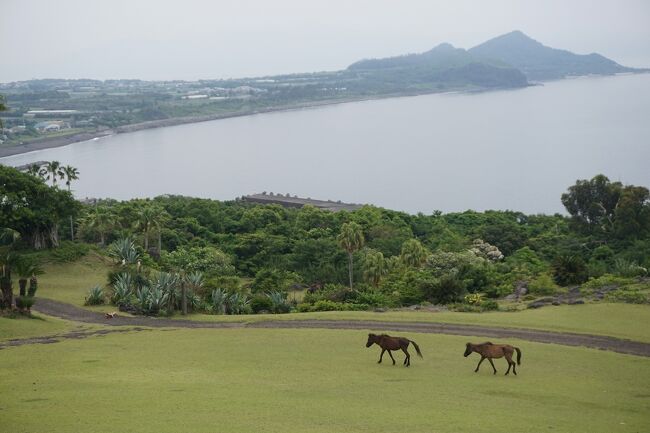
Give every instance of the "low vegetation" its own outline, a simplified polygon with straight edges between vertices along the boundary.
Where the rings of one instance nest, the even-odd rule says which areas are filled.
[[[5,227],[4,275],[16,268],[15,257],[37,261],[46,270],[54,263],[74,262],[83,256],[96,257],[97,270],[84,261],[77,275],[60,276],[70,281],[49,280],[71,294],[56,296],[74,304],[107,304],[135,314],[168,315],[178,311],[229,314],[372,310],[411,306],[446,305],[450,310],[479,312],[513,308],[511,302],[528,302],[531,307],[592,300],[648,304],[650,255],[650,192],[644,187],[611,182],[603,175],[575,183],[561,198],[570,216],[527,215],[508,211],[467,212],[450,214],[414,215],[367,206],[354,212],[333,213],[309,207],[289,209],[274,205],[258,205],[239,201],[227,202],[171,196],[121,202],[108,200],[89,205],[79,203],[53,180],[58,176],[66,180],[66,173],[44,169],[25,174],[0,166],[5,206],[13,206],[15,211],[0,213],[0,227]],[[35,210],[20,205],[25,200],[46,206]],[[7,298],[12,278],[3,278]],[[22,309],[29,308],[21,297]],[[51,162],[45,167],[61,167]]]

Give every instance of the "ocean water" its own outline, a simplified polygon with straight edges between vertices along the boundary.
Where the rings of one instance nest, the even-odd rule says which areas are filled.
[[[559,196],[577,180],[601,173],[625,183],[650,186],[650,74],[567,79],[525,89],[468,94],[441,94],[358,102],[257,115],[134,132],[1,159],[1,164],[16,165],[42,160],[56,160],[79,168],[81,178],[72,185],[76,196],[124,199],[174,194],[229,200],[243,195],[265,191],[323,199],[370,204],[413,213],[417,212],[507,209],[533,213],[563,212]]]

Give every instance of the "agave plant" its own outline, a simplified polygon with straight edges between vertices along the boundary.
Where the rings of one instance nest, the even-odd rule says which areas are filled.
[[[88,295],[85,300],[85,305],[100,305],[104,303],[104,294],[102,286],[97,285],[89,290]]]
[[[139,288],[136,292],[136,299],[138,310],[143,314],[149,314],[149,300],[150,290],[147,286]]]
[[[216,289],[212,291],[210,298],[211,310],[214,314],[225,314],[226,310],[226,305],[228,297],[227,293],[222,289]]]
[[[271,311],[276,314],[287,313],[290,311],[290,304],[288,303],[286,294],[282,292],[278,291],[274,291],[267,294],[267,296],[271,302]]]
[[[228,297],[226,304],[227,310],[229,314],[244,314],[248,312],[250,300],[247,296],[238,292],[235,292]]]
[[[131,264],[136,263],[140,256],[136,249],[134,240],[129,237],[125,237],[117,240],[110,244],[108,248],[108,255],[118,262],[120,262],[123,264]]]
[[[168,293],[166,293],[158,287],[154,287],[149,291],[148,302],[148,310],[150,314],[157,314],[164,310],[164,309],[168,304]]]
[[[129,273],[122,273],[117,276],[115,281],[113,284],[113,292],[111,298],[111,303],[117,306],[126,305],[130,303],[133,288],[133,284],[131,276]]]
[[[192,311],[197,311],[201,309],[203,304],[202,298],[198,295],[192,292],[188,292],[187,295],[187,299],[188,305]]]
[[[186,278],[187,283],[190,289],[197,293],[202,293],[204,289],[204,280],[202,272],[194,272],[187,275]]]
[[[167,295],[167,305],[166,306],[170,311],[177,307],[180,300],[180,296],[178,288],[180,280],[178,275],[164,272],[161,272],[157,274],[156,278],[152,280],[151,285],[153,289],[157,289]]]

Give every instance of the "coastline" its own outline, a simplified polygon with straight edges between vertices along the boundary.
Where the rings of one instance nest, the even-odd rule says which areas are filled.
[[[284,112],[328,106],[354,102],[361,102],[394,98],[449,94],[468,94],[504,90],[515,90],[530,87],[530,85],[524,87],[504,88],[452,90],[427,92],[421,92],[378,95],[367,97],[353,97],[298,103],[286,106],[278,106],[246,111],[227,113],[164,119],[150,121],[121,126],[111,129],[105,129],[97,131],[90,131],[59,137],[44,137],[26,144],[4,147],[0,147],[0,159],[8,157],[53,148],[123,133],[127,133],[150,129],[159,128],[217,120],[277,112]]]
[[[79,142],[87,141],[117,134],[133,132],[149,129],[160,128],[202,122],[277,112],[283,112],[356,102],[360,102],[395,98],[450,94],[470,94],[508,90],[516,90],[543,85],[548,81],[530,82],[527,86],[519,87],[505,87],[464,89],[423,92],[404,92],[389,94],[353,97],[345,97],[338,99],[331,99],[316,101],[301,102],[283,106],[272,106],[264,108],[246,111],[162,119],[120,126],[112,129],[108,128],[95,131],[88,131],[66,136],[52,137],[44,137],[26,144],[4,147],[0,147],[0,159],[7,157],[53,148],[60,147]],[[566,77],[552,81],[559,81],[571,79],[609,77],[623,75],[635,75],[641,73],[650,73],[650,69],[639,72],[622,73],[610,75],[587,75],[572,77]]]

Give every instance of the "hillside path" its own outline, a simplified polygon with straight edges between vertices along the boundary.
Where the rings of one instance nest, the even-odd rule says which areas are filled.
[[[130,317],[122,316],[107,320],[102,313],[93,312],[68,304],[40,297],[33,309],[44,314],[72,321],[113,326],[126,326],[164,328],[215,328],[219,329],[236,328],[329,329],[365,330],[446,334],[503,339],[512,338],[536,342],[585,347],[639,356],[650,357],[650,343],[646,343],[606,336],[515,328],[490,327],[473,325],[440,323],[336,320],[281,320],[250,322],[201,322],[186,320],[174,320],[166,318],[138,317]],[[14,344],[0,343],[0,347],[19,344],[23,340],[27,345],[35,339],[14,340]],[[73,334],[75,338],[79,338],[78,334]]]

